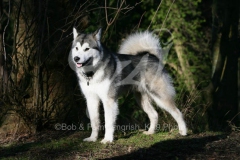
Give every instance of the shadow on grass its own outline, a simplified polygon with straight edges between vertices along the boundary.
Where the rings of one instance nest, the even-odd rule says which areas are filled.
[[[162,159],[160,160],[179,159],[204,159],[206,151],[206,144],[222,139],[226,139],[227,135],[217,135],[215,136],[211,136],[197,137],[189,136],[185,138],[178,139],[172,140],[167,140],[159,142],[155,144],[148,148],[142,148],[128,154],[111,158],[107,158],[110,160],[121,160],[125,159],[138,160],[148,160]]]
[[[40,145],[42,145],[42,143],[40,142],[34,143],[29,143],[11,147],[5,148],[0,151],[0,159],[3,158],[7,158],[20,159],[24,158],[31,159],[44,159],[44,158],[48,159],[59,157],[61,152],[71,151],[73,149],[70,147],[63,147],[62,149],[46,148],[42,147],[44,148],[37,147]],[[36,149],[33,149],[34,148]]]
[[[39,139],[35,142],[30,142],[22,144],[16,144],[11,146],[5,147],[0,147],[0,159],[4,158],[9,159],[9,158],[16,159],[25,159],[23,158],[32,159],[55,159],[61,157],[69,156],[72,152],[76,151],[81,147],[87,149],[88,145],[83,143],[80,147],[79,145],[82,141],[83,137],[85,137],[87,133],[83,133],[79,134],[81,132],[76,132],[78,134],[74,134],[76,133],[74,132],[70,132],[59,136],[53,135],[55,136],[45,139],[46,138]]]

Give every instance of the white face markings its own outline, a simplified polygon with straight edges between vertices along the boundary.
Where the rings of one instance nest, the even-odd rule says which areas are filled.
[[[79,41],[78,43],[77,41],[76,45],[72,48],[73,51],[78,53],[79,54],[86,52],[87,52],[92,48],[90,48],[88,43],[84,43],[82,46]]]
[[[73,61],[75,57],[79,57],[79,58],[78,62],[80,63],[84,63],[86,61],[92,56],[91,49],[92,48],[90,48],[88,43],[84,43],[82,46],[80,43],[81,42],[78,42],[73,46],[72,51],[72,55]]]
[[[82,47],[83,52],[87,52],[91,49],[90,48],[88,43],[84,43],[82,46]],[[79,43],[79,42],[78,41],[78,43]]]

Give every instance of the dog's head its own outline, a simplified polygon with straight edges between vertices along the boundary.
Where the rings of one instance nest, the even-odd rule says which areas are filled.
[[[75,28],[73,28],[73,38],[72,47],[69,56],[69,63],[70,67],[74,70],[80,69],[85,70],[86,68],[93,67],[98,63],[101,58],[101,55],[102,49],[100,41],[101,37],[101,28],[97,30],[93,33],[89,34],[79,34]]]

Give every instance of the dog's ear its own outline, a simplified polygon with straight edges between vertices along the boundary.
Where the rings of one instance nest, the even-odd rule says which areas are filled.
[[[73,37],[75,40],[78,35],[78,33],[75,27],[73,27]]]
[[[93,35],[97,41],[100,41],[101,37],[102,28],[100,28],[94,32]]]

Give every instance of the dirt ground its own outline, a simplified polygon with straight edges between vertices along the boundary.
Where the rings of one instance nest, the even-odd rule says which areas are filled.
[[[201,159],[208,160],[240,160],[240,132],[225,133],[209,132],[188,135],[187,137],[176,136],[172,138],[166,138],[157,142],[155,137],[163,136],[161,133],[151,137],[144,136],[140,136],[140,134],[133,134],[128,137],[119,139],[115,142],[111,144],[103,145],[98,142],[90,143],[82,142],[82,138],[87,135],[79,132],[71,133],[45,132],[34,136],[18,138],[18,142],[13,145],[7,145],[7,142],[0,141],[0,159],[72,159],[100,159],[119,160],[125,159],[138,160],[140,159],[145,160],[156,159],[167,160],[171,159],[178,160],[178,159],[195,160]],[[140,146],[136,143],[131,143],[136,141],[136,138],[142,146]],[[168,133],[166,133],[164,136],[168,137]]]
[[[185,138],[180,138],[173,140],[165,141],[155,144],[149,148],[140,149],[127,155],[124,155],[113,158],[108,159],[137,159],[135,160],[144,159],[142,160],[151,159],[174,159],[201,160],[236,160],[240,159],[240,132],[233,132],[233,133],[222,135],[218,135],[214,136],[214,135],[209,136],[208,134],[203,133],[201,134],[191,135]]]

